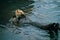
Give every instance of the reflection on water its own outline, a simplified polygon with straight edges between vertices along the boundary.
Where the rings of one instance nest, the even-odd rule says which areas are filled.
[[[21,40],[19,39],[24,40],[58,40],[60,36],[57,35],[59,35],[58,32],[59,34],[58,29],[56,32],[52,31],[44,30],[41,29],[36,27],[29,24],[25,24],[23,27],[23,24],[21,28],[21,26],[18,27],[14,25],[8,24],[7,26],[3,25],[3,27],[0,27],[0,40],[5,40],[3,39],[10,40],[18,40],[16,39]],[[5,26],[7,28],[2,28]],[[8,36],[7,37],[7,35],[8,35]]]
[[[25,25],[27,24],[18,27],[12,24],[8,24],[8,20],[14,15],[14,11],[17,9],[21,9],[25,12],[30,14],[26,17],[30,18],[28,19],[34,22],[40,23],[44,25],[46,25],[50,23],[55,23],[53,22],[58,23],[60,23],[60,4],[59,6],[60,0],[32,0],[34,1],[30,0],[12,0],[6,1],[8,0],[3,0],[0,2],[1,6],[1,10],[0,11],[1,11],[0,16],[0,24],[7,24],[5,25],[7,26],[2,25],[7,28],[1,28],[1,25],[0,26],[0,40],[60,40],[60,34],[59,36],[60,32],[60,31],[56,31],[58,32],[44,30],[38,28],[29,24],[30,25]],[[23,19],[23,21],[24,21],[24,20]],[[8,35],[8,36],[7,37],[7,35]]]
[[[50,36],[50,40],[58,40],[58,30],[57,32],[51,31],[49,32]]]

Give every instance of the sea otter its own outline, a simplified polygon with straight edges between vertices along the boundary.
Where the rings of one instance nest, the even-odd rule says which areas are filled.
[[[15,13],[11,19],[10,18],[9,22],[15,24],[16,25],[21,24],[19,22],[21,21],[19,20],[26,17],[23,11],[19,9],[18,8],[15,12]]]

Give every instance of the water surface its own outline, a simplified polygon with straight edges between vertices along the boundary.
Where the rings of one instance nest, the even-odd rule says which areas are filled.
[[[49,23],[54,23],[55,22],[55,23],[60,23],[60,0],[10,0],[8,1],[8,0],[2,0],[0,3],[1,3],[1,9],[0,10],[1,10],[1,13],[0,13],[0,24],[4,25],[5,23],[6,27],[9,27],[9,28],[2,28],[0,27],[0,40],[60,40],[60,35],[59,34],[60,34],[60,31],[59,30],[57,35],[53,33],[48,33],[48,31],[47,30],[43,30],[35,26],[33,26],[29,24],[29,25],[22,25],[22,27],[19,26],[17,29],[15,25],[10,24],[7,26],[7,25],[9,22],[8,22],[11,17],[14,15],[14,12],[16,9],[22,9],[23,11],[27,13],[30,13],[30,15],[28,15],[29,20],[31,20],[32,22],[36,22],[44,25],[48,25]],[[10,26],[9,25],[10,25]],[[11,28],[12,27],[12,28]]]

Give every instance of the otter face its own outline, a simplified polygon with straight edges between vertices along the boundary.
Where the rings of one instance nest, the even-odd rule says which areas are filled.
[[[16,17],[19,17],[25,13],[21,10],[17,9],[15,12]]]

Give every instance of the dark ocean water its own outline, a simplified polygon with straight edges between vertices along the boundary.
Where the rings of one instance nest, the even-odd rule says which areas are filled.
[[[44,25],[48,25],[50,23],[60,23],[60,0],[8,0],[10,1],[6,0],[1,0],[3,1],[0,1],[1,6],[0,9],[1,7],[0,12],[1,10],[0,17],[0,24],[2,24],[4,26],[9,28],[4,28],[0,28],[0,40],[60,40],[60,32],[59,30],[57,35],[53,33],[51,34],[50,32],[49,34],[47,30],[43,30],[34,26],[33,26],[29,24],[30,25],[24,25],[26,26],[22,25],[22,27],[15,28],[18,27],[12,24],[9,24],[9,21],[14,14],[14,11],[17,9],[21,9],[26,13],[30,13],[30,15],[28,15],[28,17],[32,22],[36,22],[41,24]],[[14,27],[12,28],[11,29],[10,27]],[[9,26],[9,25],[10,25],[11,26]]]

